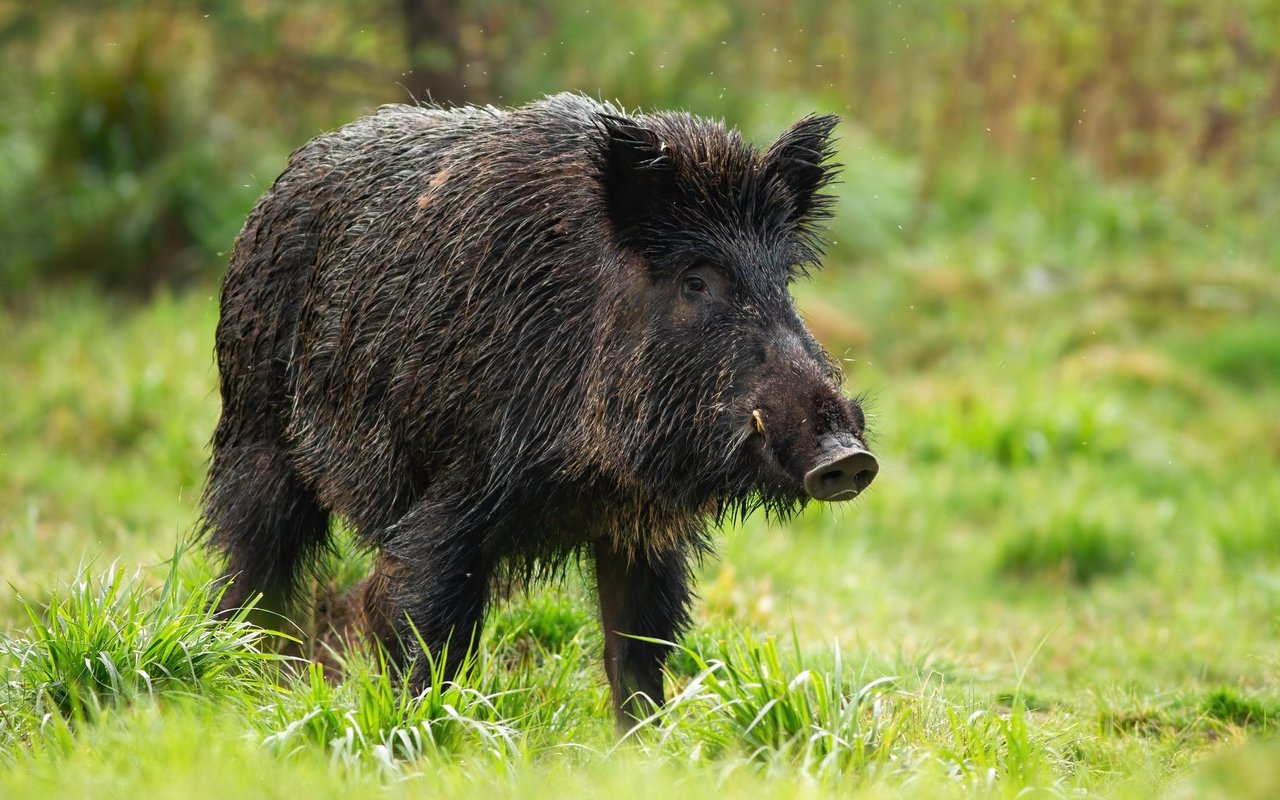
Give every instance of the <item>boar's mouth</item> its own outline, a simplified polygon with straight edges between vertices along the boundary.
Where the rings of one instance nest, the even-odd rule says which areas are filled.
[[[852,500],[869,486],[878,473],[878,462],[874,456],[850,436],[829,435],[821,440],[816,465],[806,472],[804,478],[804,487],[809,496],[816,500],[831,502]]]

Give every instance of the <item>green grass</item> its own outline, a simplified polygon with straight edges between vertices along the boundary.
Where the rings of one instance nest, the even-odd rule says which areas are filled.
[[[155,590],[142,585],[138,575],[128,576],[115,564],[99,576],[85,570],[73,583],[56,592],[42,609],[23,601],[31,627],[29,635],[6,638],[0,650],[13,675],[6,685],[6,706],[14,712],[6,729],[21,735],[25,727],[19,714],[38,720],[54,717],[76,722],[91,721],[115,703],[176,693],[196,694],[213,698],[236,696],[245,687],[265,678],[261,663],[276,658],[261,649],[265,631],[245,621],[248,608],[225,621],[213,620],[207,610],[216,605],[220,591],[208,583],[186,592],[178,576],[176,559],[165,583]]]
[[[756,519],[719,537],[720,555],[702,566],[696,624],[668,665],[670,702],[642,729],[619,741],[610,718],[593,600],[580,575],[514,597],[496,609],[464,675],[417,698],[401,691],[374,654],[349,654],[342,680],[269,650],[251,628],[210,623],[214,568],[197,552],[173,553],[192,528],[217,404],[210,346],[217,309],[211,288],[128,307],[83,293],[33,295],[0,316],[0,571],[10,588],[0,593],[0,796],[473,796],[1061,796],[1272,796],[1280,782],[1276,733],[1280,712],[1280,329],[1280,275],[1215,232],[1196,233],[1162,211],[1125,208],[1144,194],[1067,185],[1057,202],[1080,226],[1043,215],[1045,198],[1008,188],[977,210],[954,187],[946,209],[960,221],[925,219],[922,240],[873,264],[853,257],[877,232],[837,247],[829,269],[798,291],[816,333],[846,365],[851,388],[869,391],[881,478],[853,507],[811,508],[786,527]],[[327,573],[338,588],[357,581],[368,560],[344,546]]]

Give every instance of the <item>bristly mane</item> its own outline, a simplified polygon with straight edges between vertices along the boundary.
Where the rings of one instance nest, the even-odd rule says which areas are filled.
[[[696,248],[698,241],[681,238],[683,233],[738,229],[763,235],[770,245],[787,244],[784,268],[802,274],[818,266],[822,255],[822,221],[829,217],[833,198],[821,191],[834,180],[840,166],[831,162],[835,148],[830,135],[839,118],[832,116],[812,116],[802,119],[764,152],[745,141],[740,132],[719,122],[687,114],[670,112],[629,117],[610,112],[597,116],[606,141],[594,157],[611,206],[610,211],[625,241],[641,249],[655,266],[663,265],[670,250]]]

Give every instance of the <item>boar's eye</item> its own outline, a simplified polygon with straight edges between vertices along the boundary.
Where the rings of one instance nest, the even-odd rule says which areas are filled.
[[[715,298],[725,296],[726,282],[720,271],[716,266],[703,262],[699,262],[681,274],[678,285],[683,299],[690,302],[706,302]]]
[[[700,275],[694,274],[685,275],[684,282],[684,287],[686,292],[696,294],[710,295],[710,289],[706,282]]]

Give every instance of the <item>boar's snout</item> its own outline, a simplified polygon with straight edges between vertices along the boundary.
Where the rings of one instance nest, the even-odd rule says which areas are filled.
[[[878,462],[872,454],[850,437],[831,436],[825,437],[820,443],[817,464],[805,473],[804,484],[806,492],[813,498],[820,501],[844,501],[853,499],[870,485],[878,472]]]

